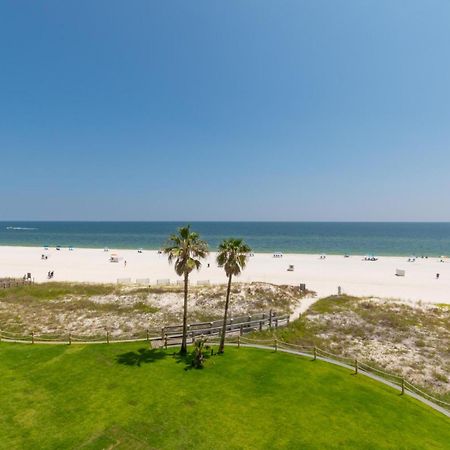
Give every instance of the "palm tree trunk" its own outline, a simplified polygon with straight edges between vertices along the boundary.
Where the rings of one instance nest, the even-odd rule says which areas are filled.
[[[225,338],[226,334],[227,320],[228,311],[230,295],[231,287],[232,275],[230,274],[229,276],[227,289],[226,298],[224,317],[224,319],[222,329],[221,338],[218,353],[224,353]]]
[[[180,352],[181,356],[187,354],[187,314],[188,292],[188,275],[189,274],[185,273],[184,278],[184,302],[183,321],[183,325],[182,342]]]

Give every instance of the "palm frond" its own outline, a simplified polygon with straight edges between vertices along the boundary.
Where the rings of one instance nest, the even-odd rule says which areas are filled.
[[[227,276],[232,275],[239,275],[245,267],[251,249],[242,239],[230,238],[222,241],[219,245],[216,260],[219,267],[223,267]]]
[[[169,237],[167,243],[163,248],[163,251],[168,257],[169,264],[174,262],[174,267],[177,274],[181,276],[189,273],[196,268],[198,270],[201,266],[200,260],[204,258],[208,255],[208,246],[206,242],[200,239],[199,234],[190,230],[190,225],[187,225],[178,229],[178,234],[174,234]]]

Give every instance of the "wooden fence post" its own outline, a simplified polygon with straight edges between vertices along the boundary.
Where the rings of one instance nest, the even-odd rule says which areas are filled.
[[[110,343],[109,336],[109,331],[107,328],[106,333],[106,343],[108,344]]]
[[[163,340],[166,333],[165,332],[165,327],[162,327],[161,332],[161,337]]]
[[[358,374],[358,361],[356,358],[354,363],[355,367],[355,375]]]
[[[259,322],[259,331],[262,331],[263,326],[263,322],[261,319]]]
[[[71,337],[71,333],[69,331],[68,338],[68,344],[71,345],[72,341]]]
[[[31,334],[31,343],[34,344],[34,331],[32,331]]]
[[[167,334],[165,334],[164,339],[164,348],[167,349],[168,345],[168,339]]]
[[[278,317],[276,317],[275,320],[275,328],[278,328]]]
[[[238,334],[237,341],[237,345],[239,349],[240,347],[240,337]]]
[[[317,351],[315,345],[313,349],[313,353],[314,357],[313,360],[316,360],[317,358]]]
[[[272,328],[272,309],[270,309],[269,314],[269,328]]]
[[[146,332],[146,339],[148,343],[150,340],[149,329],[147,329]]]
[[[405,391],[405,381],[403,377],[402,376],[401,383],[401,395],[404,395]]]
[[[278,349],[278,341],[279,340],[275,339],[274,344],[274,349],[276,353]]]
[[[244,335],[243,334],[243,326],[241,323],[240,328],[240,336]]]

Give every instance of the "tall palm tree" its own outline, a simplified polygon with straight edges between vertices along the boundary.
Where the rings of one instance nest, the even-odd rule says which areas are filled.
[[[217,260],[219,267],[223,267],[228,278],[224,317],[220,343],[218,352],[223,354],[224,350],[226,329],[229,303],[230,297],[232,277],[239,275],[246,266],[248,255],[251,251],[251,248],[241,239],[230,238],[223,240],[218,249]]]
[[[201,266],[200,260],[206,257],[208,253],[208,246],[206,242],[200,239],[199,234],[191,231],[189,225],[177,229],[179,234],[174,234],[170,236],[166,245],[163,249],[163,252],[168,255],[168,259],[169,263],[174,262],[175,273],[180,276],[184,276],[184,298],[183,327],[182,342],[180,352],[183,355],[187,353],[187,312],[188,290],[189,274],[195,269],[199,270]]]

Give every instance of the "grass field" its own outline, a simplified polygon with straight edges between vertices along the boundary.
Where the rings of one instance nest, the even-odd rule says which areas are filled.
[[[228,348],[225,355],[209,357],[204,370],[188,370],[187,362],[173,355],[174,350],[150,350],[141,344],[67,346],[23,345],[2,343],[0,347],[0,449],[189,449],[265,449],[284,448],[288,449],[359,448],[428,449],[450,448],[450,420],[412,399],[365,377],[352,375],[349,371],[329,364],[285,354],[261,350]]]
[[[390,299],[375,299],[342,295],[329,297],[318,300],[297,320],[291,321],[290,326],[267,330],[253,335],[262,339],[277,339],[297,345],[315,346],[330,352],[348,357],[404,377],[419,388],[444,401],[450,402],[450,310],[439,305],[423,304],[408,304]]]

